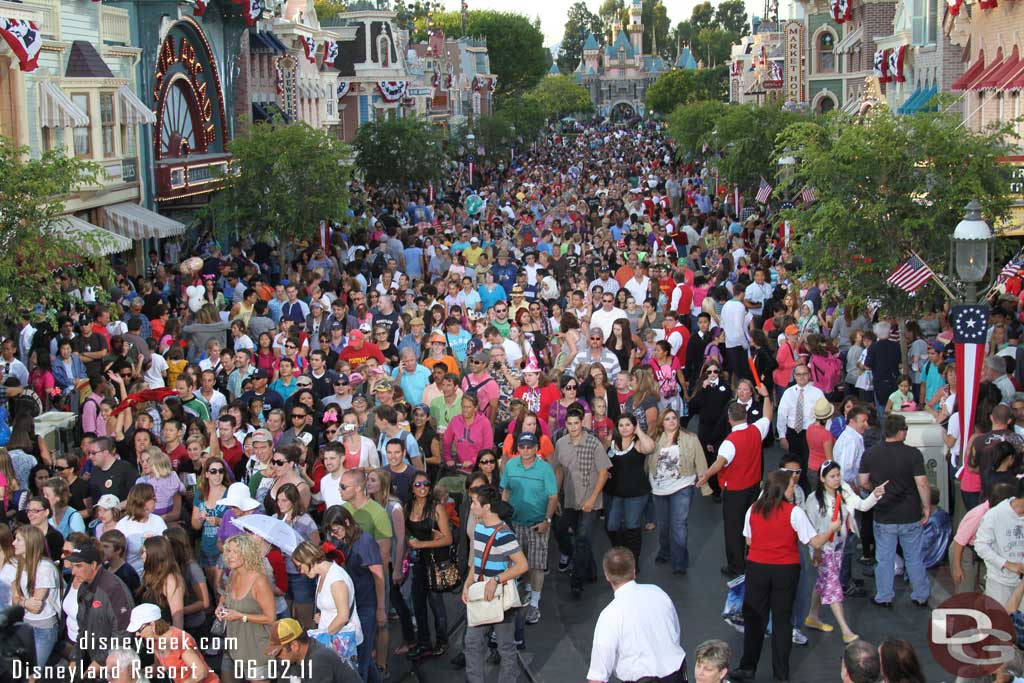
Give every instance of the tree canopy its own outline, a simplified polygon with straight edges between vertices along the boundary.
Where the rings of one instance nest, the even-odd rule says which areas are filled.
[[[591,12],[584,1],[578,0],[568,11],[564,34],[561,44],[561,52],[556,63],[563,74],[568,74],[574,71],[582,58],[583,46],[588,35],[592,33],[599,42],[604,34],[603,20],[597,15]]]
[[[886,284],[885,279],[913,249],[939,274],[947,263],[950,234],[963,215],[965,205],[973,198],[984,204],[984,218],[991,223],[1005,215],[1009,206],[1008,185],[998,159],[1013,153],[1016,140],[1009,127],[976,132],[964,126],[959,115],[932,113],[897,116],[885,110],[873,113],[858,125],[842,114],[803,120],[785,127],[778,137],[774,156],[795,156],[799,162],[793,167],[794,185],[814,187],[818,200],[808,208],[788,212],[797,238],[796,250],[808,275],[828,275],[832,281],[842,282],[850,293],[881,300],[891,312],[910,313],[921,308],[927,297],[912,297]]]
[[[721,66],[714,69],[687,70],[675,69],[661,75],[648,89],[645,94],[645,105],[649,111],[668,116],[678,105],[705,100],[724,100],[727,95],[727,66]]]
[[[587,89],[576,83],[570,76],[556,75],[548,75],[538,85],[523,96],[523,100],[536,102],[540,110],[546,118],[560,118],[568,114],[589,112],[593,107]]]
[[[63,291],[55,273],[65,269],[72,274],[78,287],[96,287],[99,292],[112,275],[108,257],[98,255],[110,245],[111,238],[98,233],[77,232],[61,222],[66,209],[62,198],[79,188],[88,188],[97,184],[100,170],[96,164],[65,155],[59,150],[51,150],[38,159],[30,159],[28,148],[17,147],[8,139],[0,136],[0,185],[3,189],[0,204],[0,319],[8,323],[30,310],[25,307],[42,301],[49,312],[72,300],[71,295]]]
[[[724,0],[716,8],[708,1],[697,4],[693,9],[689,20],[679,22],[670,35],[670,42],[673,48],[677,46],[689,46],[696,59],[703,61],[705,66],[714,66],[727,63],[730,57],[732,45],[750,33],[749,18],[743,0]]]
[[[215,194],[208,210],[215,222],[232,226],[242,234],[257,237],[269,235],[303,237],[314,235],[320,220],[339,218],[347,208],[349,180],[351,173],[349,148],[324,131],[314,129],[303,123],[286,125],[258,123],[229,143],[237,173],[227,175],[224,189]]]
[[[435,13],[434,20],[449,37],[469,36],[486,38],[491,69],[498,77],[495,99],[518,96],[535,85],[546,75],[551,63],[549,51],[544,46],[543,35],[538,25],[523,14],[490,10],[472,10],[467,13],[465,32],[462,28],[461,12]]]
[[[353,144],[356,154],[356,163],[368,183],[390,185],[424,184],[442,177],[446,160],[443,144],[444,135],[438,127],[418,117],[409,116],[398,119],[385,118],[365,124],[359,128]]]

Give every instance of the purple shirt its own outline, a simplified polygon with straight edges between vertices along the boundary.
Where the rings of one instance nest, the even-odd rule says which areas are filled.
[[[233,536],[243,533],[243,530],[233,524],[232,520],[235,516],[233,510],[229,508],[224,514],[218,532],[217,539],[222,543]]]

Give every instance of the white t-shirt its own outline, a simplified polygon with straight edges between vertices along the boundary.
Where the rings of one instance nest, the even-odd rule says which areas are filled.
[[[0,567],[0,609],[5,609],[11,605],[12,599],[12,587],[16,574],[16,567],[15,562],[11,561]]]
[[[162,355],[158,353],[152,353],[150,367],[146,371],[143,378],[149,389],[156,389],[165,387],[163,375],[168,371],[169,367],[166,361]]]
[[[330,567],[316,596],[316,606],[320,613],[317,629],[326,630],[338,613],[331,590],[334,583],[342,581],[346,584],[348,593],[348,605],[350,613],[349,625],[354,628],[357,638],[357,644],[361,644],[363,640],[362,631],[355,603],[354,592],[354,584],[345,569],[332,562]]]
[[[24,620],[29,625],[43,626],[48,625],[60,616],[59,575],[55,565],[48,560],[44,560],[39,563],[36,572],[34,586],[35,590],[44,589],[49,589],[40,613],[34,614],[26,610]],[[21,593],[26,596],[30,594],[28,590],[28,572],[24,572],[21,577],[20,585]]]
[[[342,505],[344,502],[341,497],[339,485],[341,477],[335,479],[332,474],[328,473],[320,479],[320,494],[327,509],[335,505]]]
[[[695,485],[697,479],[695,475],[679,476],[679,468],[680,450],[678,444],[673,444],[659,450],[654,470],[649,475],[653,495],[665,496],[670,495],[686,487]]]
[[[126,517],[119,520],[115,528],[124,534],[127,541],[125,553],[125,561],[133,567],[141,578],[143,574],[143,562],[141,558],[141,550],[144,542],[148,537],[161,535],[166,528],[166,524],[160,516],[151,513],[147,522],[139,522]]]
[[[68,640],[72,642],[77,642],[78,632],[79,632],[78,613],[79,608],[78,603],[78,593],[79,589],[70,585],[61,604],[64,613]]]

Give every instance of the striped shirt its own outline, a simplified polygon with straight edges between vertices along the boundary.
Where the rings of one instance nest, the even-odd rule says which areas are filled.
[[[492,577],[496,576],[508,568],[510,564],[510,557],[521,550],[518,540],[510,528],[502,524],[496,527],[489,527],[478,521],[474,529],[473,547],[474,553],[474,575],[479,576]],[[488,541],[495,532],[497,527],[497,535],[488,554],[486,567],[481,568],[481,561]]]

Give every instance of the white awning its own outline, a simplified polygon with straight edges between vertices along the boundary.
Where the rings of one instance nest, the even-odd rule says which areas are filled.
[[[72,215],[66,215],[52,225],[53,232],[66,239],[75,241],[80,245],[83,252],[93,256],[103,256],[131,250],[133,245],[129,238],[114,233]]]
[[[122,203],[105,207],[106,221],[106,227],[110,230],[126,237],[134,239],[154,238],[163,238],[182,234],[185,230],[185,225],[133,203]]]
[[[842,111],[848,114],[855,114],[859,112],[860,106],[863,100],[859,97],[852,97],[841,107]]]
[[[41,127],[88,127],[90,120],[88,114],[75,104],[67,94],[58,86],[51,82],[44,81],[40,83],[40,107],[39,105]]]
[[[854,47],[860,42],[862,41],[863,31],[863,24],[856,29],[850,32],[835,45],[834,50],[836,53],[845,54],[853,51]]]
[[[119,88],[118,93],[122,108],[121,113],[123,123],[128,124],[152,124],[156,122],[156,117],[152,110],[143,103],[127,85],[123,85]]]

